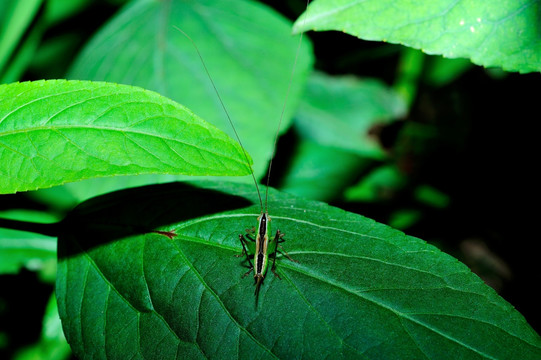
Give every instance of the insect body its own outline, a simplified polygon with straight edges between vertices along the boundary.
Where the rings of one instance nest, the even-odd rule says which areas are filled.
[[[246,258],[250,265],[250,269],[243,275],[246,276],[254,270],[255,287],[256,285],[255,294],[257,300],[260,288],[265,277],[269,261],[269,253],[272,257],[272,265],[271,270],[279,279],[280,277],[275,271],[275,264],[278,247],[282,248],[282,252],[292,261],[296,261],[291,258],[279,244],[285,241],[283,238],[284,234],[277,230],[275,236],[269,242],[270,223],[271,219],[265,210],[258,218],[258,225],[257,232],[255,229],[247,230],[247,236],[239,234],[239,239],[242,245],[243,250],[240,256],[246,255]],[[250,259],[248,249],[253,255],[253,263]],[[252,237],[255,231],[255,239]]]
[[[242,254],[240,256],[246,255],[251,268],[244,276],[248,275],[250,272],[254,271],[254,277],[256,284],[255,294],[257,295],[266,273],[268,265],[269,252],[276,254],[277,244],[283,235],[278,230],[274,239],[269,243],[270,218],[266,212],[258,216],[258,227],[256,232],[255,229],[249,230],[246,232],[249,233],[246,237],[242,234],[239,235],[239,239],[243,248]],[[272,271],[274,272],[276,255],[273,259]],[[250,260],[249,253],[253,253],[253,262]],[[255,231],[255,239],[252,237]]]

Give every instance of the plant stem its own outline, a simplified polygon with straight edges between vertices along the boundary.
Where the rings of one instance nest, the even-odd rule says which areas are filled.
[[[38,223],[7,219],[0,218],[0,227],[5,228],[16,230],[31,232],[37,233],[49,236],[57,237],[59,233],[59,223]]]

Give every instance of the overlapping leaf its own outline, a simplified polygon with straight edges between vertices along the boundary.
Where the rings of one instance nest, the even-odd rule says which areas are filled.
[[[212,125],[205,122],[181,105],[150,91],[130,86],[82,81],[37,81],[0,86],[0,192],[7,193],[49,187],[92,177],[157,173],[200,175],[248,175],[249,171],[245,156],[237,143]]]
[[[199,49],[219,93],[235,125],[245,147],[254,159],[254,168],[257,176],[263,175],[272,152],[273,134],[277,131],[278,123],[286,95],[299,39],[291,35],[291,23],[276,12],[260,3],[244,0],[156,1],[141,0],[131,2],[97,33],[78,57],[68,75],[72,79],[101,80],[140,86],[160,93],[186,106],[233,137],[233,132],[194,46],[175,26],[190,36]],[[313,60],[306,40],[301,46],[281,129],[286,129],[298,103]]]
[[[342,31],[366,40],[376,40],[402,44],[416,48],[430,54],[440,54],[450,58],[466,57],[477,64],[487,67],[498,66],[510,71],[526,72],[541,71],[541,40],[539,36],[539,26],[541,7],[540,2],[530,0],[474,1],[438,0],[415,2],[407,0],[316,0],[309,8],[306,15],[297,20],[295,29],[299,31],[310,30],[333,30]]]

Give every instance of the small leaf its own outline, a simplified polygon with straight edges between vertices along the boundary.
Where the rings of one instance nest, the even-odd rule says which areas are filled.
[[[342,192],[345,186],[350,184],[358,175],[362,170],[371,164],[371,160],[359,156],[351,152],[338,148],[323,145],[310,141],[302,140],[297,145],[293,154],[291,154],[291,158],[288,170],[281,182],[280,189],[290,194],[306,198],[323,201],[327,201],[337,198]]]
[[[463,58],[451,59],[435,56],[430,58],[425,71],[425,81],[431,85],[437,87],[446,85],[456,80],[473,66],[468,60]]]
[[[460,359],[501,358],[540,359],[541,339],[518,312],[461,263],[424,242],[366,218],[321,203],[294,198],[272,191],[269,204],[273,227],[286,233],[284,248],[298,264],[279,254],[276,262],[281,281],[269,271],[260,292],[259,305],[255,306],[253,278],[241,278],[246,271],[243,260],[233,256],[242,252],[237,235],[255,224],[260,209],[252,187],[236,184],[206,183],[207,190],[175,183],[127,190],[92,199],[76,208],[63,223],[64,231],[59,240],[59,270],[57,284],[59,311],[66,336],[76,356],[82,359],[108,358],[189,359],[259,359],[268,358],[353,359]],[[175,232],[174,238],[150,230]]]
[[[370,173],[366,175],[355,185],[349,188],[345,192],[345,200],[352,201],[377,202],[387,200],[393,197],[395,193],[407,185],[407,179],[405,176],[396,165],[383,165],[373,169]]]
[[[375,126],[389,123],[404,115],[406,111],[405,103],[397,94],[376,79],[360,79],[350,76],[336,77],[324,75],[323,73],[314,73],[309,79],[306,94],[302,102],[295,120],[295,126],[302,137],[326,146],[331,146],[339,149],[346,150],[365,157],[376,158],[383,158],[383,152],[378,143],[371,135],[370,130]]]
[[[35,233],[1,228],[0,226],[0,274],[4,274],[17,273],[21,268],[25,267],[30,270],[41,270],[46,263],[55,262],[57,242],[55,238]],[[0,218],[23,221],[28,221],[40,223],[51,223],[58,220],[47,213],[25,210],[0,211]]]
[[[205,122],[181,105],[150,91],[134,87],[108,83],[56,80],[0,85],[0,193],[7,193],[37,189],[94,177],[156,173],[198,175],[248,175],[249,171],[245,157],[239,145],[215,127]]]
[[[307,11],[295,24],[295,31],[302,31],[313,29],[318,31],[331,30],[342,31],[366,40],[384,41],[401,44],[422,50],[429,54],[439,54],[451,58],[469,58],[473,63],[489,67],[497,66],[509,71],[518,71],[523,73],[541,70],[541,41],[539,35],[539,2],[527,0],[477,1],[438,0],[415,2],[408,0],[317,0],[312,3]]]

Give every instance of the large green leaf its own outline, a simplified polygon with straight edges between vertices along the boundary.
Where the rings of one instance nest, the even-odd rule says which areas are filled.
[[[59,239],[59,268],[57,287],[59,310],[66,336],[76,356],[82,359],[108,358],[185,359],[339,358],[406,359],[476,359],[480,358],[537,359],[541,358],[541,339],[519,313],[461,263],[424,242],[366,218],[321,203],[293,198],[271,191],[269,204],[274,227],[286,233],[284,247],[298,264],[278,255],[277,270],[281,280],[268,271],[256,306],[252,277],[242,278],[246,270],[241,259],[233,256],[241,252],[238,234],[255,224],[260,209],[253,188],[238,184],[221,185],[210,183],[208,191],[176,183],[127,190],[92,199],[76,208],[62,224],[64,229]],[[176,238],[149,231],[153,229],[176,232]]]
[[[205,122],[181,105],[150,91],[125,85],[82,81],[37,81],[0,86],[0,193],[6,193],[37,189],[94,177],[156,173],[198,175],[248,175],[249,171],[245,156],[237,143],[215,127]]]
[[[523,0],[477,1],[436,0],[426,1],[396,0],[316,0],[311,5],[305,15],[298,19],[295,27],[295,31],[316,30],[333,30],[342,31],[366,40],[376,40],[402,44],[422,50],[429,54],[439,54],[451,58],[465,57],[477,64],[487,67],[498,66],[510,71],[529,72],[541,70],[541,40],[539,36],[539,25],[541,9],[539,1]]]
[[[291,36],[291,23],[276,12],[259,3],[243,0],[230,1],[216,0],[182,1],[178,0],[166,1],[138,0],[130,3],[97,33],[77,58],[68,76],[73,79],[102,80],[139,86],[156,91],[188,107],[200,116],[232,136],[233,132],[193,45],[176,27],[181,29],[192,38],[197,45],[246,149],[253,156],[255,173],[260,177],[265,171],[272,152],[273,136],[277,129],[298,44],[298,37]],[[281,130],[287,128],[298,102],[313,60],[308,42],[302,43]]]

